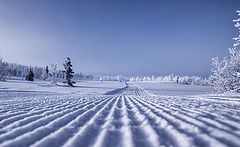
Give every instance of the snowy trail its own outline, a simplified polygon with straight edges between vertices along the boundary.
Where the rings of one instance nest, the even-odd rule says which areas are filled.
[[[114,146],[119,147],[143,147],[174,146],[184,147],[203,146],[222,147],[227,146],[236,147],[240,147],[240,101],[235,99],[231,100],[206,98],[176,97],[167,97],[153,96],[139,86],[131,84],[123,89],[109,92],[113,95],[84,96],[86,95],[76,96],[45,96],[20,98],[16,97],[6,100],[0,99],[1,108],[0,113],[0,147],[19,147],[23,146],[42,147],[47,146],[56,147],[60,146],[69,147],[84,147],[88,146],[97,147],[110,147]]]

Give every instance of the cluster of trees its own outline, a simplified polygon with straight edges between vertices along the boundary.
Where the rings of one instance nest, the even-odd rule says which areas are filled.
[[[74,79],[81,80],[97,80],[95,76],[90,74],[84,74],[80,72],[81,73],[78,73],[74,74]]]
[[[66,70],[68,70],[70,65],[69,66],[69,61],[67,58],[63,65],[64,69],[65,70],[57,70],[57,66],[56,64],[52,64],[48,66],[44,67],[31,66],[27,66],[19,64],[14,63],[10,63],[3,61],[0,57],[0,80],[5,80],[6,78],[15,77],[20,77],[27,80],[32,79],[32,80],[37,79],[48,81],[51,81],[52,84],[55,85],[57,80],[59,81],[66,80]],[[121,75],[114,76],[102,75],[97,75],[95,76],[91,74],[84,74],[80,72],[81,73],[70,73],[74,76],[72,78],[75,80],[86,80],[105,81],[125,81],[127,78],[122,77]],[[67,83],[67,81],[64,82]]]
[[[10,63],[6,62],[1,59],[0,60],[0,80],[4,80],[8,77],[12,77],[13,76],[24,78],[29,81],[33,81],[36,77],[36,79],[50,80],[52,85],[56,85],[57,83],[57,78],[65,79],[67,84],[71,86],[76,82],[72,81],[73,75],[74,73],[72,69],[72,65],[70,59],[68,57],[63,65],[65,70],[57,70],[57,64],[51,64],[49,69],[48,65],[44,68],[35,66],[27,66],[19,64],[14,63]]]
[[[109,76],[107,75],[103,76],[97,75],[99,76],[95,76],[94,80],[99,81],[114,81],[123,82],[128,81],[128,78],[124,77],[120,75],[114,76]]]
[[[197,85],[208,85],[209,83],[208,79],[206,78],[204,79],[200,77],[196,76],[180,76],[172,74],[165,76],[161,76],[157,77],[151,76],[152,77],[146,76],[141,78],[137,76],[138,77],[132,77],[129,79],[131,82],[144,81],[149,81],[166,82],[171,82],[180,84]]]
[[[236,38],[233,38],[235,41],[232,48],[229,49],[229,56],[222,59],[220,59],[217,57],[212,59],[213,61],[213,65],[212,74],[209,79],[216,91],[221,92],[225,92],[227,91],[240,93],[240,52],[238,49],[238,48],[240,44],[240,32],[239,30],[238,32],[239,34]],[[240,18],[239,18],[235,20],[232,20],[236,23],[235,26],[237,29],[240,30],[240,22]],[[237,11],[238,15],[239,17],[240,15],[240,11]]]
[[[175,81],[176,83],[183,84],[198,85],[209,85],[209,81],[208,78],[204,78],[204,79],[198,76],[183,76],[181,77],[180,77],[176,80]]]
[[[0,80],[4,80],[7,78],[5,77],[10,77],[14,76],[21,77],[23,79],[29,74],[30,70],[30,68],[33,73],[34,73],[36,79],[37,78],[41,78],[43,72],[43,68],[42,67],[30,66],[20,65],[22,64],[10,63],[6,62],[1,59],[0,60]]]

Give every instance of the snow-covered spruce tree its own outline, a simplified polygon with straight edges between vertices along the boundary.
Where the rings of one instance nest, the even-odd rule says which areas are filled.
[[[238,48],[240,44],[240,33],[236,38],[232,38],[236,41],[233,46],[233,47],[229,49],[230,58],[225,57],[222,61],[217,58],[213,58],[213,70],[212,68],[213,75],[210,76],[209,79],[213,85],[216,91],[220,92],[224,92],[228,91],[240,93],[240,52],[238,49]],[[232,21],[235,22],[237,23],[234,25],[239,31],[240,29],[240,18],[237,19]],[[240,12],[238,9],[237,14],[238,12],[238,16],[240,16]]]
[[[53,64],[49,65],[51,66],[50,70],[51,80],[51,85],[56,86],[57,84],[56,78],[57,72],[57,64]]]
[[[46,80],[48,78],[49,72],[48,66],[46,66],[45,70],[44,68],[43,76],[43,80]]]
[[[28,75],[26,76],[26,80],[29,81],[34,81],[34,74],[31,68],[30,69]]]
[[[147,81],[152,81],[152,80],[148,75],[147,77]]]
[[[0,80],[5,80],[5,79],[8,74],[8,67],[7,69],[8,66],[6,62],[2,61],[1,57],[0,60]]]
[[[72,69],[72,65],[69,57],[67,57],[65,63],[63,65],[65,69],[65,72],[66,76],[65,76],[67,81],[66,82],[68,85],[73,86],[73,85],[75,82],[71,80],[73,77],[73,75],[74,73]]]

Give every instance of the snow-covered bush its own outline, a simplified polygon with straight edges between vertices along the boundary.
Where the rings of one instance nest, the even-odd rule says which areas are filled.
[[[145,77],[144,76],[143,81],[147,81],[147,78]]]
[[[203,82],[202,78],[197,76],[193,76],[191,79],[191,84],[194,85],[198,85],[203,84]]]
[[[1,57],[0,60],[0,80],[5,80],[5,79],[8,74],[8,67],[6,62],[2,61]]]
[[[173,80],[175,83],[183,84],[192,85],[208,85],[208,80],[206,79],[202,79],[201,77],[197,76],[185,76],[181,77],[179,76],[175,76]]]
[[[162,78],[162,81],[167,82],[173,82],[174,76],[175,75],[172,74],[168,75]]]
[[[229,51],[229,57],[226,57],[222,60],[221,60],[217,57],[212,59],[213,61],[213,67],[212,71],[213,73],[210,77],[209,79],[214,87],[216,91],[221,92],[230,91],[239,93],[240,91],[240,50],[239,52],[238,47],[240,44],[240,33],[236,38],[232,38],[237,42],[234,43],[233,48],[230,48]],[[240,18],[237,19],[232,21],[236,22],[235,27],[240,30]],[[237,11],[238,15],[239,17],[240,15],[240,11]]]
[[[187,76],[182,76],[184,77],[179,77],[178,83],[181,84],[191,84],[191,81],[189,77]]]
[[[163,77],[161,76],[160,76],[156,78],[156,81],[162,81]]]

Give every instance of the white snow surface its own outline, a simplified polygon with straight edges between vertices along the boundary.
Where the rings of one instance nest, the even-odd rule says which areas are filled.
[[[57,147],[61,146],[68,147],[153,147],[167,146],[188,147],[201,146],[222,147],[227,146],[236,147],[240,147],[240,99],[239,95],[225,94],[211,94],[212,87],[181,85],[177,85],[169,83],[145,82],[129,83],[127,84],[116,82],[80,81],[75,87],[69,87],[59,83],[59,86],[50,86],[46,81],[39,81],[29,82],[18,80],[12,80],[4,82],[0,82],[0,147]]]
[[[158,82],[153,81],[149,82],[137,82],[137,85],[141,86],[143,88],[148,91],[152,94],[154,95],[171,96],[182,96],[197,95],[210,93],[214,91],[213,87],[209,86],[193,85],[186,85],[173,83],[167,82]]]
[[[18,80],[14,79],[16,80],[0,81],[0,89],[1,93],[5,92],[8,94],[16,92],[17,93],[28,93],[45,94],[50,94],[71,95],[75,94],[80,95],[102,95],[109,91],[113,90],[117,88],[121,88],[125,86],[125,84],[123,83],[111,81],[101,81],[103,82],[95,81],[85,81],[85,80],[77,82],[74,87],[69,86],[60,82],[56,83],[59,85],[55,86],[51,86],[50,81],[42,81],[38,80],[33,82],[29,81]]]

